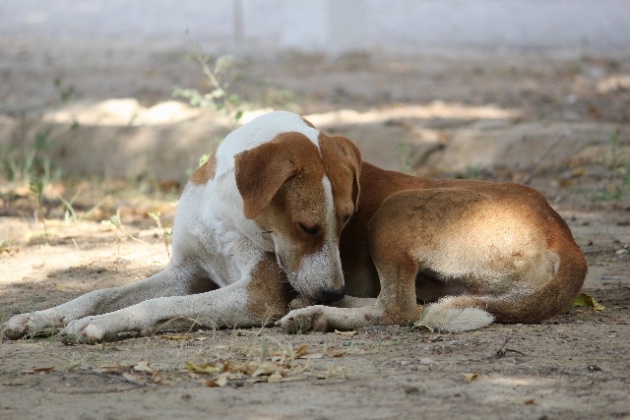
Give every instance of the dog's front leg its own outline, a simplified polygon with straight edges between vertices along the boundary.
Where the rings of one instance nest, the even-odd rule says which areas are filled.
[[[93,291],[61,305],[40,311],[16,315],[3,325],[4,334],[9,338],[16,339],[46,328],[64,326],[70,322],[87,316],[108,313],[133,305],[145,300],[165,296],[183,295],[202,292],[213,289],[217,286],[208,278],[198,274],[193,266],[185,268],[172,262],[164,270],[145,280],[129,285]]]
[[[275,256],[267,252],[240,281],[220,289],[195,295],[166,297],[151,299],[114,312],[85,318],[71,322],[61,333],[64,340],[69,342],[80,341],[91,342],[110,341],[116,338],[116,334],[122,332],[137,332],[144,336],[152,334],[160,330],[185,330],[193,328],[238,327],[260,326],[274,322],[288,312],[288,304],[294,296],[283,273],[277,265]]]
[[[370,251],[379,275],[381,290],[376,302],[372,304],[366,299],[351,298],[336,307],[317,305],[291,311],[291,312],[276,323],[290,333],[302,332],[311,329],[324,331],[336,329],[348,330],[375,325],[410,324],[418,320],[421,314],[422,308],[416,301],[415,281],[419,268],[419,262],[408,250],[401,249],[399,239],[401,235],[387,234],[392,231],[391,220],[398,220],[387,217],[386,213],[383,217],[375,217],[370,223]],[[359,307],[366,303],[369,306]]]

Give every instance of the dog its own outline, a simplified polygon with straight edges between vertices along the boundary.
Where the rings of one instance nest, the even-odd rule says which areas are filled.
[[[277,324],[288,332],[356,328],[378,325],[414,323],[443,331],[461,332],[481,328],[494,322],[531,324],[564,312],[581,288],[588,268],[566,222],[554,211],[540,193],[528,187],[512,183],[500,184],[480,181],[420,178],[378,168],[363,161],[356,145],[342,136],[328,136],[298,115],[280,110],[258,117],[228,135],[211,158],[193,173],[181,196],[173,229],[172,259],[164,270],[136,284],[90,292],[65,304],[35,313],[16,315],[4,324],[4,335],[14,340],[46,327],[63,326],[60,334],[65,341],[96,342],[114,340],[118,333],[134,331],[147,336],[166,326],[170,329],[261,326]]]

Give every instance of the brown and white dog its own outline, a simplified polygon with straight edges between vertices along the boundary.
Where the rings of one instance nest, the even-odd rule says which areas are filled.
[[[118,332],[136,331],[143,335],[152,334],[168,321],[169,329],[230,326],[239,327],[264,325],[276,322],[288,331],[312,329],[348,329],[381,324],[410,324],[420,319],[420,325],[456,332],[480,328],[494,322],[536,322],[563,312],[581,288],[586,274],[586,263],[565,222],[537,191],[521,185],[458,180],[438,180],[419,178],[383,170],[362,161],[358,148],[346,138],[326,136],[296,114],[275,111],[260,117],[229,134],[209,161],[194,172],[181,197],[175,221],[172,260],[162,272],[136,284],[91,292],[58,307],[13,317],[3,326],[6,337],[18,338],[42,328],[60,325],[67,340],[101,341],[114,339]],[[288,312],[290,303],[299,296],[305,301],[328,303],[335,306],[314,305]]]

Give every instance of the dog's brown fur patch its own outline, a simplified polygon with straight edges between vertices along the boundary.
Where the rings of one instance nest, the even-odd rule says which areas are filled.
[[[193,184],[198,185],[204,185],[210,180],[214,179],[215,174],[216,170],[216,156],[214,153],[204,164],[199,167],[194,171],[189,179]]]

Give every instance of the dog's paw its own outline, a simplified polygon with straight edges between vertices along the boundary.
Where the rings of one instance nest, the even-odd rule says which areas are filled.
[[[99,315],[101,316],[91,316],[70,322],[60,333],[63,342],[67,344],[76,343],[96,343],[106,341],[113,341],[116,336],[116,332],[112,327],[112,323],[107,320],[107,316]]]
[[[56,331],[56,323],[50,321],[49,317],[43,315],[39,312],[34,313],[14,315],[10,320],[3,324],[2,329],[6,337],[10,339],[18,339],[25,336],[36,334],[40,332],[44,332],[48,335],[53,335]]]
[[[3,331],[5,336],[10,339],[18,339],[26,335],[30,332],[35,328],[35,324],[31,318],[29,314],[21,314],[13,316],[10,320],[3,324]]]
[[[284,329],[286,333],[295,334],[303,333],[312,329],[314,330],[326,331],[328,328],[325,312],[326,307],[321,305],[318,305],[292,311],[277,322],[276,325]]]

